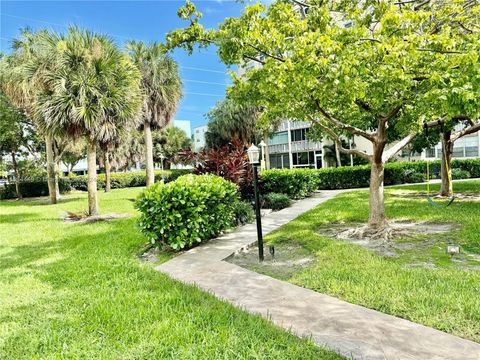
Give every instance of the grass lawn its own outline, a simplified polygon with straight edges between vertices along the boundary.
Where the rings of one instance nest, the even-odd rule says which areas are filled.
[[[192,286],[187,286],[172,280],[138,261],[137,256],[145,242],[135,225],[135,212],[131,198],[135,198],[140,188],[112,190],[109,194],[100,193],[100,206],[103,213],[130,213],[134,217],[107,222],[66,224],[59,218],[63,211],[80,211],[86,208],[86,194],[77,192],[65,198],[57,206],[46,205],[46,200],[0,201],[0,359],[157,359],[161,358],[182,359],[338,359],[337,355],[314,346],[311,342],[299,339],[281,330],[262,318],[245,313]]]
[[[435,209],[429,206],[425,198],[412,196],[394,196],[400,191],[414,195],[416,191],[425,191],[425,185],[391,188],[386,189],[386,211],[389,219],[455,223],[459,225],[456,229],[446,234],[430,235],[429,242],[424,235],[407,241],[416,242],[418,246],[404,250],[394,257],[381,256],[361,246],[321,235],[317,232],[331,222],[366,222],[368,215],[368,192],[362,191],[345,193],[319,206],[267,236],[266,242],[278,244],[277,258],[281,261],[281,248],[299,245],[315,258],[311,264],[287,276],[281,272],[273,272],[265,266],[250,266],[255,270],[354,303],[417,322],[449,333],[480,342],[480,201],[456,200],[449,208]],[[480,192],[480,181],[456,182],[453,189],[458,192]],[[451,241],[461,245],[464,261],[458,262],[445,253],[446,245]],[[415,262],[421,266],[411,267],[411,262]]]

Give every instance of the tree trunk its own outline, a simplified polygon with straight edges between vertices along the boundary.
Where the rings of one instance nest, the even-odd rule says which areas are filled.
[[[442,148],[441,175],[441,183],[440,196],[452,196],[453,194],[452,178],[451,169],[451,163],[453,151],[453,143],[451,140],[451,132],[447,131],[442,134]]]
[[[14,169],[15,179],[15,186],[18,199],[22,199],[22,196],[20,188],[20,176],[18,168],[18,164],[16,160],[16,155],[14,151],[13,150],[11,154],[12,160],[12,164]]]
[[[153,146],[151,129],[149,121],[145,121],[144,124],[145,147],[145,151],[146,173],[146,186],[151,186],[154,182],[154,174],[153,151]]]
[[[336,161],[337,167],[341,167],[342,166],[341,161],[341,157],[340,150],[336,143],[334,144],[335,150]]]
[[[96,160],[96,145],[94,141],[89,140],[87,146],[87,158],[88,176],[88,196],[89,216],[98,215],[99,211],[98,205],[97,190],[97,183]]]
[[[104,154],[105,175],[105,192],[110,192],[111,188],[110,176],[111,168],[108,151],[105,151]]]
[[[383,162],[377,162],[373,161],[371,165],[370,190],[369,193],[369,216],[368,227],[375,229],[381,229],[386,227],[387,225],[385,213],[384,198],[384,166]]]
[[[59,179],[60,160],[56,161],[55,162],[54,174],[55,186],[55,192],[57,200],[57,202],[60,198]]]
[[[56,176],[55,169],[55,164],[53,146],[53,140],[52,136],[48,135],[45,138],[46,149],[47,171],[47,180],[49,192],[49,198],[51,204],[56,204],[58,200],[56,189],[55,180]]]

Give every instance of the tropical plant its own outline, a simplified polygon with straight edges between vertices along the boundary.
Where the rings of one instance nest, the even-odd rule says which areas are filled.
[[[239,104],[228,98],[218,102],[214,108],[209,111],[206,115],[208,119],[208,130],[205,135],[207,148],[219,148],[229,144],[232,140],[237,139],[245,145],[253,143],[257,143],[256,139],[260,138],[261,133],[256,126],[257,115],[258,113],[257,109],[251,106]]]
[[[127,46],[131,58],[141,73],[142,77],[141,85],[144,95],[141,128],[143,128],[145,140],[145,156],[147,180],[147,186],[154,184],[154,164],[153,153],[152,130],[162,128],[170,123],[176,111],[178,103],[182,95],[182,85],[177,64],[174,59],[167,55],[162,44],[155,43],[147,45],[142,42],[132,41]]]
[[[284,118],[308,121],[320,127],[328,136],[336,141],[341,151],[362,157],[371,164],[369,220],[362,232],[376,236],[389,236],[389,228],[385,213],[383,185],[385,163],[410,142],[422,128],[422,122],[456,116],[465,111],[470,119],[478,119],[480,111],[478,83],[480,42],[479,31],[480,5],[477,1],[463,0],[429,1],[357,1],[278,0],[268,6],[258,3],[247,6],[239,18],[229,18],[216,29],[206,29],[199,23],[201,15],[190,0],[178,11],[178,15],[189,23],[188,28],[175,30],[167,35],[169,47],[182,47],[191,53],[196,45],[203,47],[216,44],[221,60],[228,65],[243,65],[250,60],[260,66],[249,67],[240,75],[234,75],[234,85],[229,92],[229,97],[255,104],[263,109],[258,123],[268,127]],[[372,154],[341,147],[340,140],[341,135],[362,137],[372,145]]]
[[[57,56],[51,58],[53,62],[45,72],[46,84],[49,91],[39,92],[35,99],[35,114],[41,127],[46,133],[59,134],[75,139],[83,137],[87,144],[88,182],[88,196],[89,214],[94,215],[99,213],[97,194],[96,153],[97,143],[112,141],[119,136],[119,129],[129,122],[138,117],[142,99],[140,88],[140,74],[128,57],[120,51],[109,37],[70,26],[66,35],[48,33],[45,45],[52,47]],[[34,65],[33,72],[38,71]]]
[[[20,38],[14,39],[13,46],[14,52],[7,56],[3,56],[0,61],[0,74],[2,81],[0,84],[4,92],[16,106],[22,109],[27,115],[31,119],[36,123],[36,119],[34,100],[39,91],[47,91],[46,75],[48,70],[50,70],[54,63],[53,59],[56,55],[55,48],[49,43],[51,39],[49,34],[46,30],[42,30],[35,33],[25,28],[21,33]],[[44,138],[47,164],[47,175],[50,203],[55,204],[59,197],[60,192],[58,182],[58,164],[60,160],[64,139],[60,139],[53,134],[43,131],[39,131]]]
[[[153,132],[153,152],[154,162],[162,164],[162,168],[169,169],[171,164],[182,162],[180,153],[191,148],[191,139],[187,137],[185,131],[176,127],[170,126]]]
[[[245,145],[236,139],[229,145],[224,146],[218,149],[209,149],[203,150],[197,153],[189,149],[181,154],[182,162],[195,164],[194,174],[214,174],[222,177],[238,185],[243,198],[247,198],[251,195],[252,191],[251,187],[253,174],[251,165],[249,163]]]

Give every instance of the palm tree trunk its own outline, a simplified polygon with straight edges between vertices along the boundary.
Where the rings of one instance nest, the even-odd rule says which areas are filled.
[[[96,146],[95,141],[89,140],[87,146],[87,151],[88,183],[88,199],[89,215],[91,216],[99,214],[97,191],[97,183],[96,160]]]
[[[50,204],[56,204],[58,199],[57,197],[55,181],[56,176],[55,169],[55,165],[53,147],[53,139],[51,135],[47,135],[45,138],[46,151],[47,169],[47,180],[49,192]]]
[[[110,162],[109,155],[108,151],[105,151],[104,154],[105,175],[105,192],[110,192],[111,188],[110,176],[111,168]]]
[[[13,150],[11,154],[13,167],[14,168],[15,180],[15,184],[17,196],[20,199],[22,199],[22,196],[20,188],[20,176],[18,168],[18,164],[16,160],[16,155],[14,151]]]
[[[153,146],[151,129],[149,121],[145,121],[144,124],[145,147],[146,174],[146,185],[149,186],[154,183],[154,174],[153,151]]]
[[[54,174],[55,172],[54,180],[55,178],[55,192],[57,200],[57,202],[60,198],[59,179],[60,160],[58,159],[55,163]]]

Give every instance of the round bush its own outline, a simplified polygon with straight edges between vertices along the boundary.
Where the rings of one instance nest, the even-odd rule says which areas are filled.
[[[220,232],[231,226],[234,215],[234,208],[238,198],[236,185],[220,177],[213,175],[185,175],[170,183],[158,182],[143,191],[134,205],[141,213],[139,221],[140,229],[152,243],[160,243],[165,244],[176,250],[185,248],[217,236]]]
[[[253,221],[255,215],[254,212],[252,205],[248,202],[244,201],[237,201],[234,206],[234,216],[232,224],[234,226],[239,226],[244,225]]]
[[[292,201],[287,195],[279,193],[268,193],[270,194],[266,194],[263,198],[263,208],[270,209],[274,210],[275,211],[283,209],[290,206],[292,202]]]

